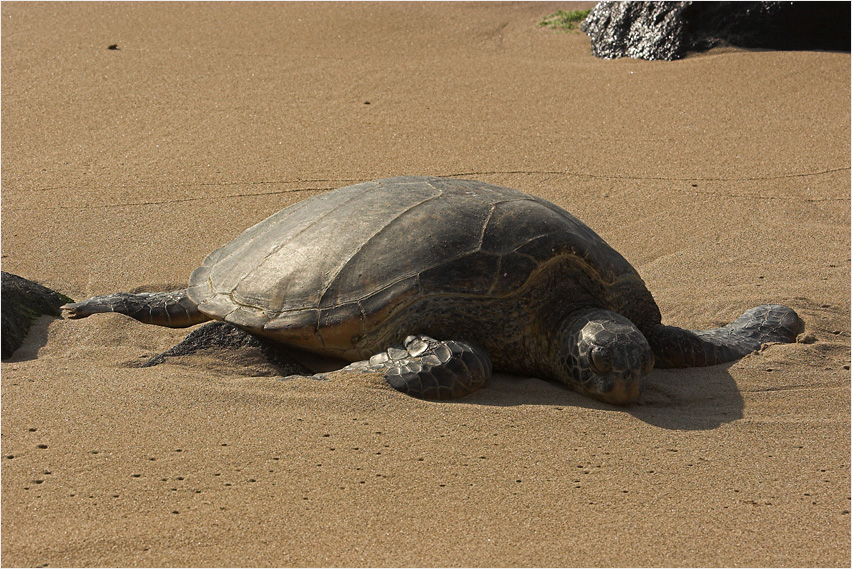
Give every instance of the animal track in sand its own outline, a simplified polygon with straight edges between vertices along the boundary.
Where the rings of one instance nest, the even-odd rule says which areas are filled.
[[[769,173],[752,176],[709,176],[679,177],[602,174],[586,172],[573,172],[565,170],[541,171],[533,170],[475,171],[437,174],[441,177],[451,178],[496,175],[548,175],[592,179],[617,180],[639,180],[681,182],[703,181],[722,182],[773,180],[819,176],[849,171],[849,167],[843,166],[803,172]],[[358,182],[360,178],[341,179],[333,178],[323,179],[299,179],[214,182],[195,184],[175,184],[171,187],[188,186],[226,186],[235,185],[246,186],[321,183],[325,185],[299,188],[289,188],[265,192],[249,192],[219,195],[205,195],[167,200],[158,200],[105,204],[85,204],[81,206],[87,209],[149,206],[201,201],[209,201],[258,196],[278,195],[300,192],[323,192],[332,190],[338,182]],[[739,196],[713,192],[702,192],[693,188],[693,192],[711,195],[723,195],[728,198],[763,199],[797,199],[797,196],[771,196],[749,195]],[[29,208],[6,207],[6,211],[25,210],[46,210],[50,211],[72,209],[80,209],[81,205],[60,205]],[[848,201],[848,196],[838,198],[804,198],[805,202],[828,201]],[[54,187],[42,187],[27,189],[14,189],[20,192],[38,192],[62,189]]]

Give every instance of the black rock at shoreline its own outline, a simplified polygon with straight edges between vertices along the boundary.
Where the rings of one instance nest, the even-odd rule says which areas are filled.
[[[672,60],[682,58],[689,51],[700,51],[723,45],[761,49],[850,51],[850,2],[599,2],[581,25],[581,29],[591,38],[591,48],[595,56],[608,59],[630,57],[651,60]]]
[[[7,359],[21,346],[33,322],[42,315],[61,316],[60,306],[73,300],[39,284],[10,273],[2,272],[2,308],[0,308],[2,340],[2,359]]]

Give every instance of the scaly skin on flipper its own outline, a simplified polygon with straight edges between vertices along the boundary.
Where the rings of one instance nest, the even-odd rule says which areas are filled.
[[[197,306],[186,294],[186,289],[177,291],[154,293],[119,293],[97,296],[81,302],[65,304],[61,308],[66,312],[68,317],[74,319],[84,318],[93,314],[114,312],[126,315],[144,323],[176,328],[188,327],[211,319],[199,311]]]
[[[656,368],[676,368],[708,366],[734,361],[760,349],[764,343],[788,343],[795,342],[796,338],[804,329],[804,323],[792,309],[781,305],[762,305],[749,310],[729,324],[719,329],[691,331],[661,324],[650,333],[648,339],[656,358]]]
[[[394,346],[373,356],[367,361],[356,362],[346,368],[352,371],[376,371],[383,372],[388,383],[397,390],[415,397],[430,399],[453,399],[469,394],[486,384],[491,375],[492,367],[488,354],[479,348],[466,342],[454,341],[439,341],[425,335],[407,336],[403,346]]]

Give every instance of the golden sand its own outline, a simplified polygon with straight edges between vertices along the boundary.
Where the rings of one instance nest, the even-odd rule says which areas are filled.
[[[542,379],[498,376],[476,394],[451,403],[417,401],[360,375],[332,374],[331,380],[277,379],[250,363],[199,356],[145,370],[129,365],[177,343],[187,332],[146,326],[122,316],[42,321],[13,359],[2,363],[2,565],[576,566],[585,565],[850,566],[850,54],[716,49],[675,62],[594,59],[586,36],[536,27],[544,16],[573,4],[389,3],[328,4],[2,3],[2,267],[79,299],[119,290],[161,290],[182,285],[206,254],[285,205],[349,183],[404,174],[459,176],[520,189],[553,200],[586,222],[634,264],[659,302],[666,323],[694,328],[717,326],[758,304],[778,301],[798,310],[815,342],[771,347],[733,364],[692,370],[654,370],[641,404],[625,409],[598,404]]]

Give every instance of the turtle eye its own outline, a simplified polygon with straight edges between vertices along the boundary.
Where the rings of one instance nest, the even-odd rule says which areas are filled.
[[[593,346],[590,352],[589,363],[591,368],[596,374],[603,375],[609,373],[612,369],[612,362],[610,353],[608,348],[600,346]]]

